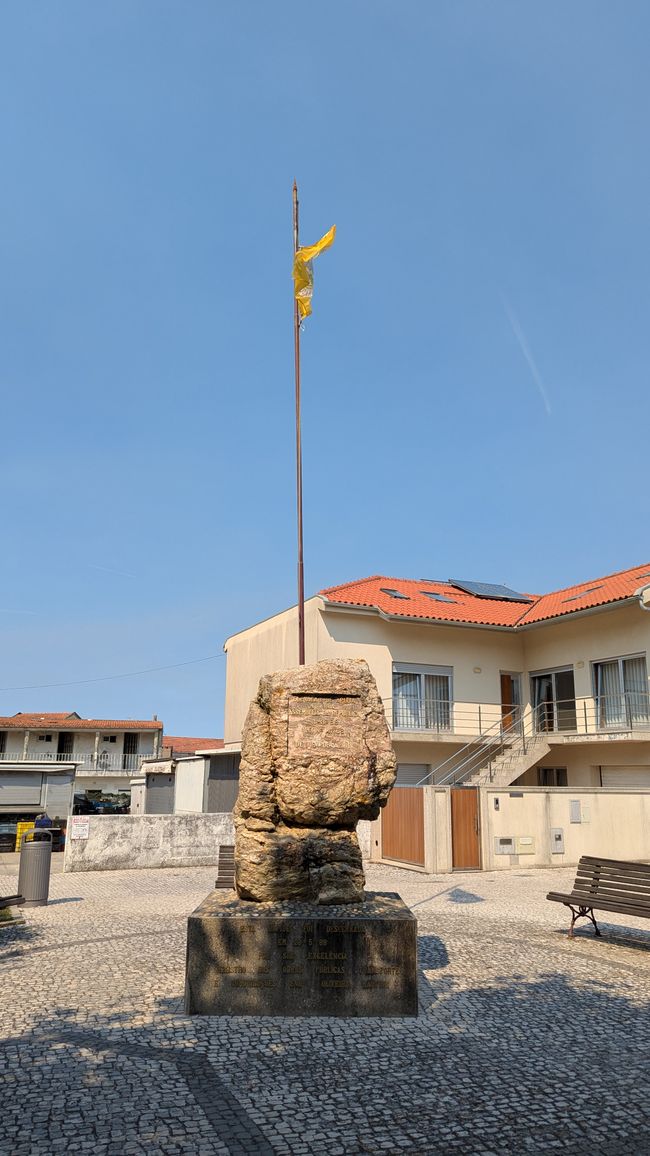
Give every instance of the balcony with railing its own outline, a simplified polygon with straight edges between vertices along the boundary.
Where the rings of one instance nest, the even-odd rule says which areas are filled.
[[[535,707],[530,716],[532,728],[536,733],[595,736],[604,738],[616,734],[650,731],[650,694],[638,691],[626,691],[611,695],[602,695],[572,699],[543,701]]]
[[[62,763],[77,763],[77,772],[98,773],[130,774],[139,770],[142,760],[151,757],[151,752],[135,754],[109,754],[100,751],[96,758],[93,752],[69,753],[54,752],[18,753],[4,750],[0,754],[0,762],[20,763],[25,762]]]
[[[390,728],[394,732],[416,732],[424,737],[445,739],[451,736],[478,735],[502,718],[502,708],[500,704],[458,702],[443,698],[401,694],[385,701],[385,709]]]
[[[542,734],[551,735],[558,739],[581,736],[605,740],[613,735],[629,734],[633,737],[650,738],[650,707],[650,695],[635,690],[612,695],[543,701],[535,706],[518,707],[492,703],[468,703],[416,695],[400,695],[384,701],[387,718],[392,733],[406,733],[424,738],[445,740],[457,736],[478,736],[494,729],[510,729],[514,724],[526,735]]]

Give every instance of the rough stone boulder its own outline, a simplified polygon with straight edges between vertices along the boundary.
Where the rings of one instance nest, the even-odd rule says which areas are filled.
[[[382,703],[365,660],[337,660],[275,673],[262,678],[244,727],[238,801],[235,810],[236,842],[236,887],[241,898],[256,900],[303,899],[321,903],[355,902],[363,898],[364,875],[355,827],[359,819],[376,819],[395,781],[396,765]]]

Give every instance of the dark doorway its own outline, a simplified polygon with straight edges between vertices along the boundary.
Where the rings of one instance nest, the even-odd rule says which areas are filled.
[[[57,760],[61,761],[65,761],[72,758],[74,741],[74,734],[71,732],[59,732],[57,744]]]

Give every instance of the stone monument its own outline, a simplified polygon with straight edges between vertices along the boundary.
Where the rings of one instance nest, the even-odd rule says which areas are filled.
[[[186,1011],[201,1014],[417,1015],[416,921],[396,894],[365,893],[362,860],[355,828],[360,819],[377,819],[395,781],[396,764],[382,703],[365,660],[335,660],[264,676],[247,716],[242,741],[239,795],[235,810],[235,879],[237,895],[214,891],[189,918]]]

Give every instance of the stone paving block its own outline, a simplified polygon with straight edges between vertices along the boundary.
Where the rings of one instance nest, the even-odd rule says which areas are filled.
[[[644,1090],[650,1065],[650,933],[642,921],[605,922],[602,942],[583,932],[570,944],[564,910],[545,901],[545,892],[571,884],[573,870],[504,872],[436,877],[375,865],[368,869],[369,889],[398,892],[419,919],[420,1017],[383,1020],[195,1018],[182,1015],[186,918],[213,886],[212,868],[58,875],[51,879],[51,907],[31,909],[23,926],[0,929],[0,1081],[2,1088],[1,1156],[44,1156],[64,1150],[97,1154],[235,1156],[245,1153],[334,1156],[406,1151],[418,1156],[540,1156],[552,1151],[573,1156],[635,1156],[650,1152],[650,1117]],[[0,894],[12,880],[0,877]],[[570,1090],[571,1113],[562,1096]]]

